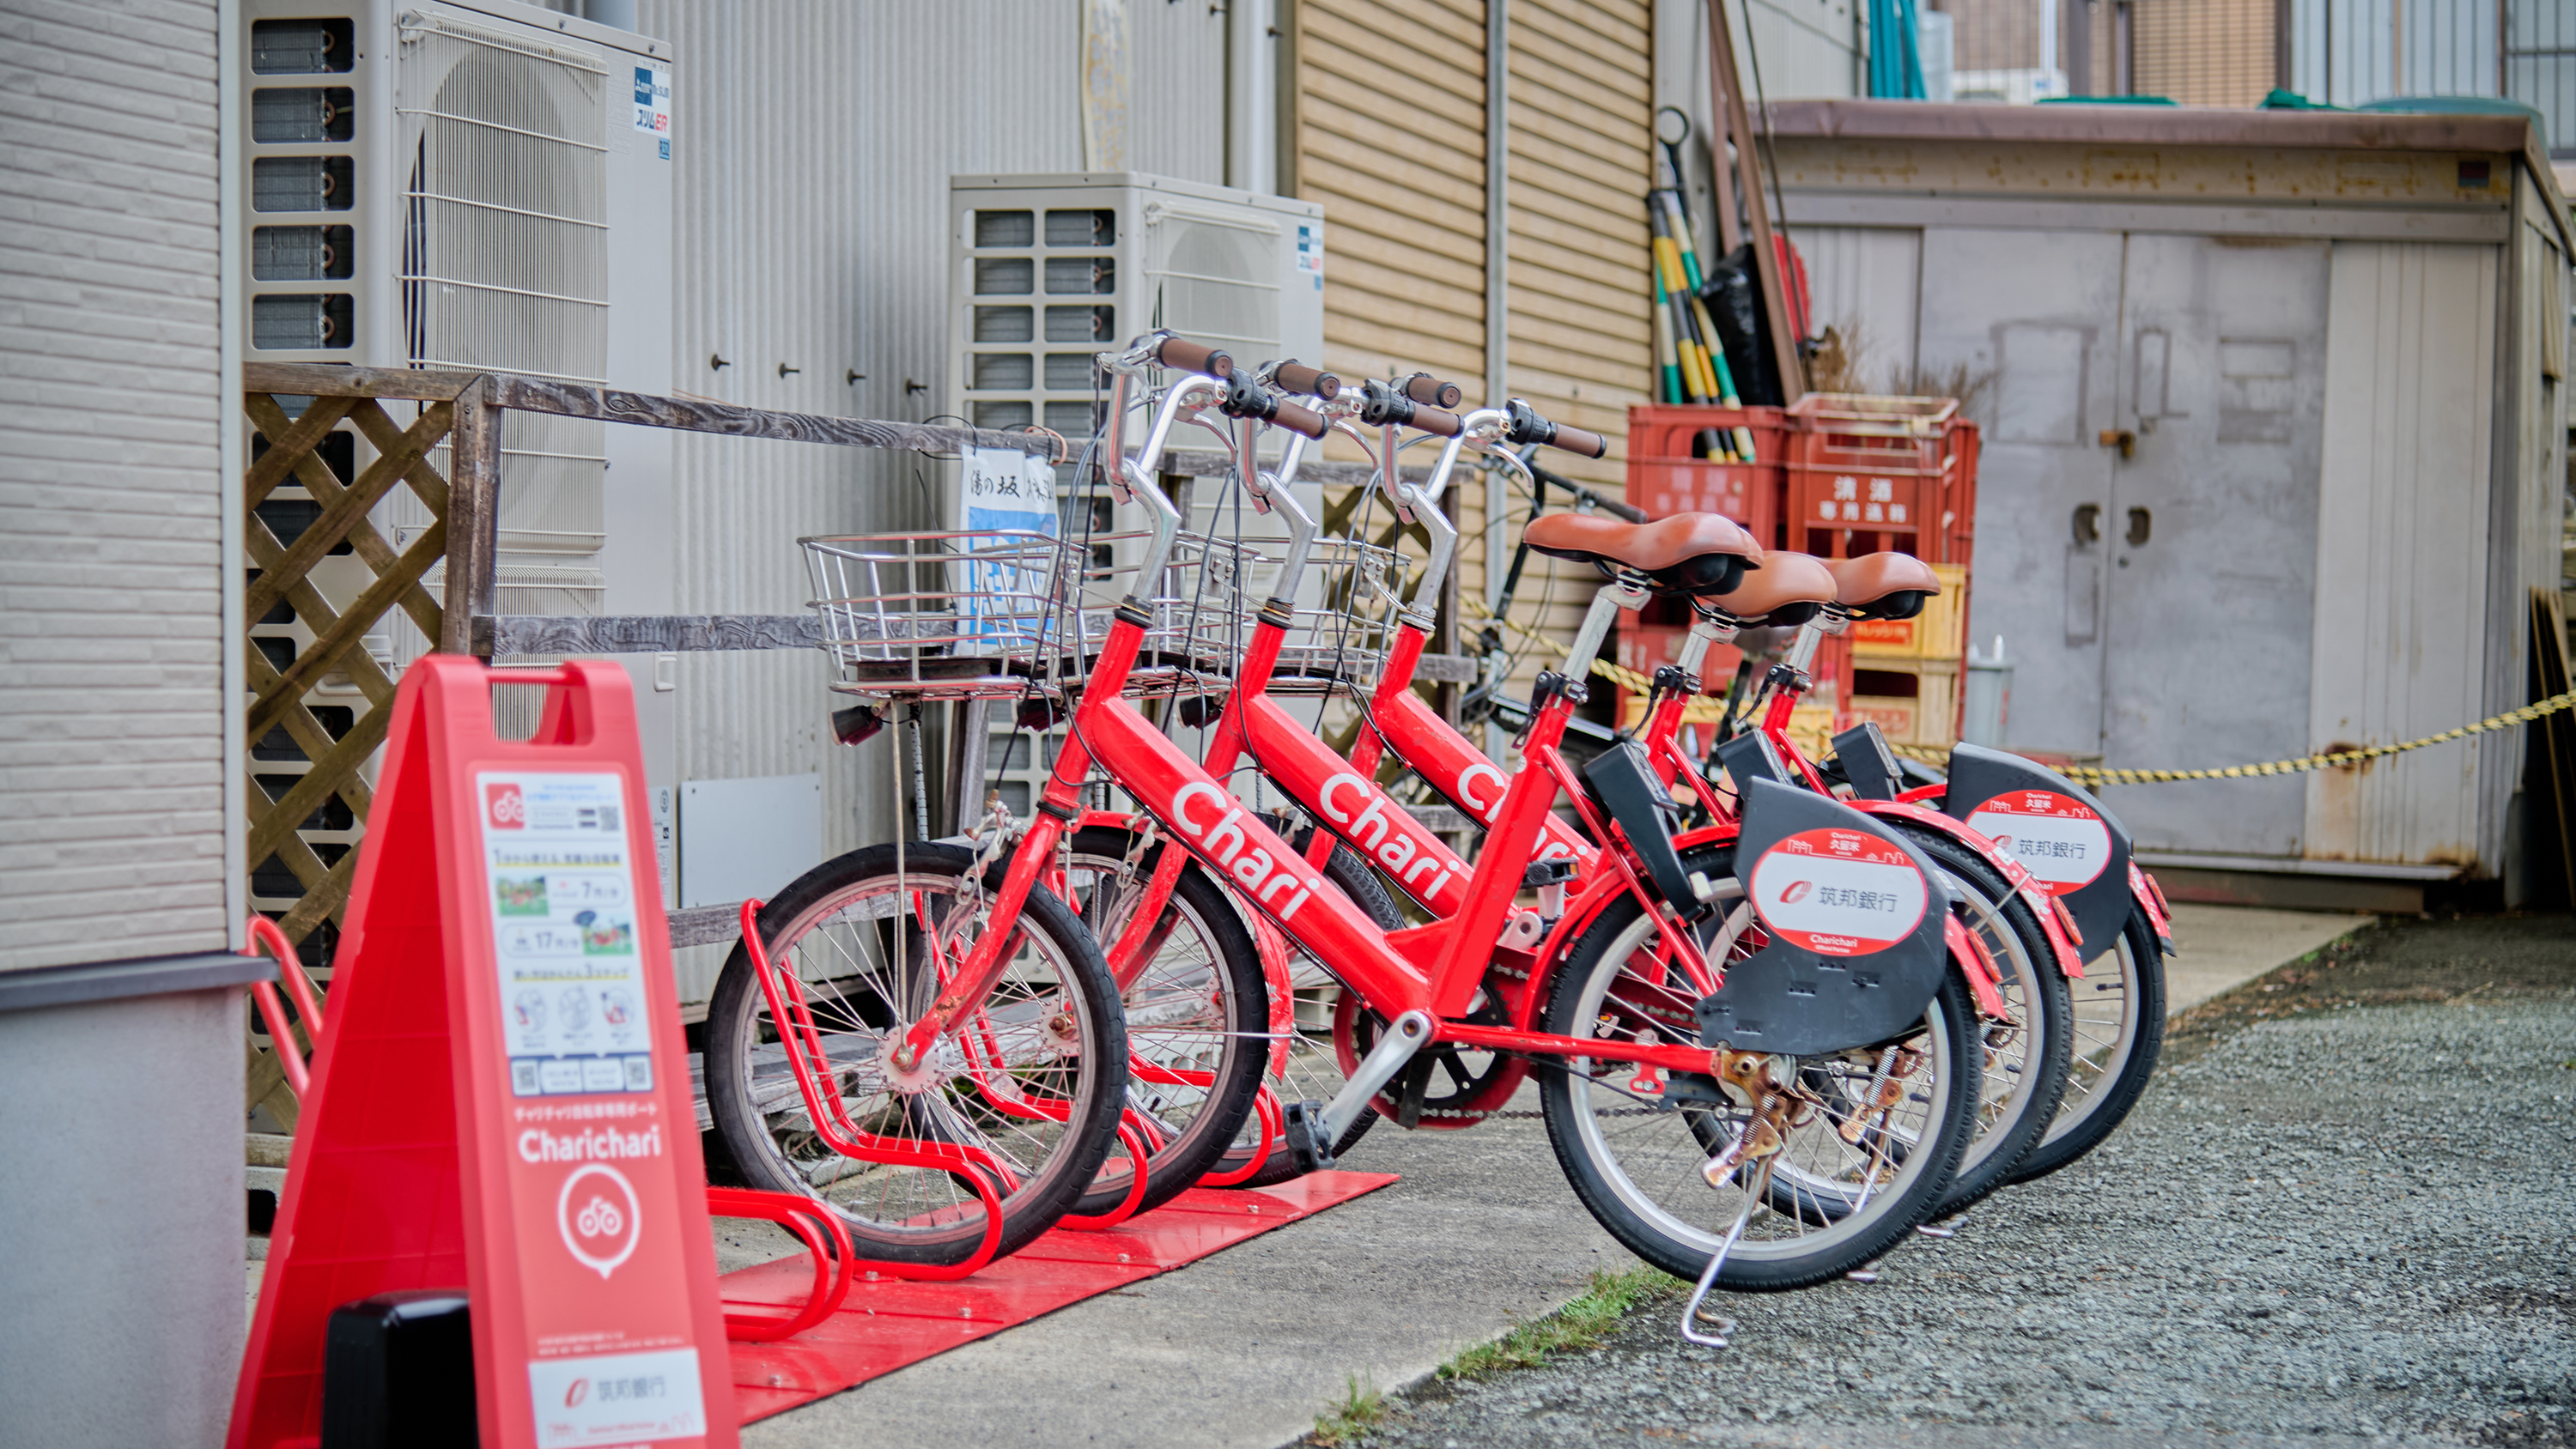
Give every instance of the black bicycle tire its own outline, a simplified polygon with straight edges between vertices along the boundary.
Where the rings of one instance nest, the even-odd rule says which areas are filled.
[[[1987,862],[1937,829],[1897,823],[1911,841],[1953,874],[1960,876],[2001,906],[2001,912],[2032,964],[2042,999],[2039,1004],[2046,1078],[2025,1109],[2013,1120],[2009,1137],[1972,1163],[1966,1151],[1934,1218],[1960,1213],[2014,1180],[2012,1173],[2044,1137],[2063,1097],[2072,1056],[2072,1011],[2068,985],[2043,924],[2017,890]]]
[[[2116,1131],[2136,1105],[2157,1066],[2166,1029],[2166,990],[2163,953],[2142,909],[2134,908],[2122,935],[2137,964],[2137,1010],[2130,1014],[2138,1032],[2118,1076],[2101,1092],[2103,1102],[2073,1130],[2052,1140],[2044,1137],[2016,1168],[2008,1183],[2017,1184],[2042,1178],[2083,1157]]]
[[[1252,937],[1228,896],[1193,859],[1183,866],[1172,891],[1220,938],[1213,943],[1234,1009],[1224,1027],[1238,1045],[1230,1059],[1230,1077],[1209,1092],[1212,1107],[1204,1107],[1172,1149],[1149,1155],[1146,1188],[1136,1212],[1157,1208],[1197,1183],[1223,1156],[1252,1113],[1263,1076],[1266,1052],[1253,1047],[1267,1020],[1267,984]],[[1132,833],[1101,826],[1078,831],[1069,845],[1072,855],[1123,859]],[[1101,1214],[1123,1203],[1127,1187],[1113,1185],[1089,1190],[1074,1210],[1085,1215]],[[1151,848],[1137,861],[1139,874],[1152,872],[1163,850],[1177,848],[1167,841]],[[1113,942],[1099,942],[1104,952]]]
[[[1973,1131],[1979,1072],[1966,1070],[1950,1094],[1929,1170],[1892,1198],[1879,1220],[1853,1239],[1809,1260],[1731,1257],[1719,1275],[1719,1286],[1734,1292],[1781,1292],[1806,1287],[1855,1271],[1899,1245],[1934,1213]],[[1552,1146],[1571,1187],[1600,1225],[1638,1257],[1674,1276],[1693,1281],[1707,1268],[1708,1253],[1675,1241],[1635,1216],[1581,1148],[1574,1126],[1570,1073],[1558,1066],[1539,1069],[1542,1108]],[[1572,1034],[1582,986],[1617,939],[1642,911],[1633,896],[1624,896],[1608,905],[1551,974],[1545,1020],[1548,1031]],[[1965,978],[1955,969],[1946,972],[1936,997],[1950,1060],[1963,1066],[1977,1059],[1975,1002]],[[1686,863],[1706,873],[1731,874],[1731,850],[1703,850],[1686,857]]]
[[[1081,1044],[1088,1060],[1118,1062],[1119,1078],[1114,1090],[1102,1090],[1094,1078],[1082,1119],[1058,1157],[1063,1166],[1033,1195],[1025,1187],[1004,1197],[1004,1223],[994,1256],[1007,1256],[1044,1233],[1077,1204],[1114,1148],[1125,1092],[1126,1035],[1118,995],[1099,949],[1068,907],[1048,890],[1033,889],[1021,914],[1024,924],[1047,935],[1069,971],[1069,985],[1083,996],[1099,1039]],[[735,1096],[731,1084],[740,1080],[741,1017],[766,1009],[746,948],[738,941],[722,968],[710,1001],[705,1040],[705,1071],[710,1117],[735,1169],[750,1187],[809,1196],[814,1195],[769,1151],[747,1150],[768,1137],[748,1099]],[[892,874],[898,846],[889,844],[861,848],[823,862],[792,882],[767,903],[757,919],[765,940],[831,892],[872,876]],[[842,1215],[861,1254],[893,1261],[941,1267],[966,1260],[980,1246],[983,1230],[979,1222],[945,1237],[886,1237]],[[928,869],[964,875],[976,853],[960,846],[913,841],[902,844],[906,872]],[[986,875],[987,888],[998,888],[1006,867],[997,862]]]

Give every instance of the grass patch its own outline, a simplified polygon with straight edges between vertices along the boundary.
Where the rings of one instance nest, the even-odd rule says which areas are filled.
[[[1615,1330],[1626,1313],[1640,1304],[1672,1293],[1684,1285],[1653,1267],[1642,1266],[1625,1272],[1593,1271],[1587,1291],[1547,1317],[1516,1326],[1501,1339],[1465,1350],[1434,1371],[1440,1381],[1475,1380],[1506,1371],[1537,1366],[1553,1354],[1597,1347]]]
[[[1386,1396],[1372,1381],[1364,1384],[1357,1375],[1346,1377],[1346,1394],[1324,1415],[1319,1417],[1308,1442],[1326,1447],[1350,1444],[1384,1422],[1390,1412]]]

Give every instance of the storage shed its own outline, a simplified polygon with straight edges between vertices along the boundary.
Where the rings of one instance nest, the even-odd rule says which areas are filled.
[[[1776,103],[1768,112],[1784,213],[1813,273],[1816,324],[1842,328],[1873,383],[1964,386],[1985,432],[1971,630],[2016,661],[2008,742],[2123,767],[2199,769],[2428,736],[2526,703],[2531,590],[2556,589],[2567,487],[2570,220],[2533,122],[2510,116],[2247,112],[2141,106],[1988,107],[1835,100]],[[2349,768],[2278,777],[2113,787],[2107,799],[2136,829],[2143,856],[2201,895],[2406,907],[2436,880],[2510,881],[2518,853],[2521,732],[2505,731]]]

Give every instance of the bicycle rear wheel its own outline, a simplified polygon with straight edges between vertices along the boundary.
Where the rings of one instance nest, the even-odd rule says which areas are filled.
[[[1624,1085],[1636,1072],[1614,1053],[1550,1064],[1538,1073],[1551,1142],[1571,1185],[1603,1227],[1643,1259],[1681,1278],[1699,1277],[1741,1214],[1747,1222],[1717,1281],[1734,1291],[1781,1291],[1807,1286],[1860,1267],[1894,1247],[1936,1209],[1974,1132],[1979,1078],[1975,1004],[1965,981],[1952,969],[1918,1025],[1897,1039],[1858,1050],[1796,1059],[1792,1073],[1806,1116],[1788,1122],[1782,1147],[1766,1168],[1740,1168],[1713,1187],[1701,1169],[1753,1119],[1707,1074],[1673,1074],[1658,1097],[1641,1095]],[[1654,951],[1659,923],[1630,896],[1608,906],[1556,973],[1547,1008],[1547,1031],[1613,1043],[1696,1041],[1695,992]],[[1687,862],[1728,888],[1732,851],[1695,852]]]
[[[1194,1184],[1225,1154],[1251,1114],[1268,1057],[1266,984],[1253,940],[1224,891],[1193,861],[1184,865],[1154,925],[1146,960],[1120,991],[1132,1058],[1126,1108],[1146,1121],[1162,1142],[1148,1153],[1146,1190],[1137,1210],[1151,1210]],[[1076,833],[1068,855],[1068,895],[1104,953],[1113,950],[1135,914],[1168,841],[1127,859],[1137,837],[1128,830],[1094,826]],[[1133,1170],[1122,1156],[1112,1160],[1076,1211],[1097,1215],[1125,1202]]]
[[[2142,911],[2134,909],[2114,947],[2090,961],[2084,980],[2072,983],[2074,1039],[2068,1089],[2047,1133],[2009,1177],[2012,1183],[2033,1181],[2073,1162],[2108,1138],[2135,1106],[2157,1064],[2165,1030],[2166,996],[2163,953]]]
[[[1957,1214],[2014,1179],[2010,1174],[2036,1147],[2057,1113],[2069,1076],[2072,1030],[2068,984],[2044,927],[2022,896],[1975,852],[1936,830],[1902,827],[1913,845],[1941,867],[1953,892],[1956,915],[1992,959],[2011,1024],[1980,1020],[1977,1027],[1983,1068],[1977,1130],[1935,1215]]]
[[[972,850],[920,841],[867,847],[823,863],[781,891],[756,921],[769,956],[802,986],[843,1111],[859,1130],[909,1143],[979,1147],[1007,1170],[998,1253],[1011,1253],[1053,1225],[1092,1185],[1113,1145],[1127,1080],[1128,1043],[1116,991],[1095,943],[1061,899],[1033,890],[1015,926],[1006,973],[962,1036],[942,1035],[915,1071],[896,1070],[889,1053],[947,983],[942,977],[984,931],[1003,867],[978,874]],[[706,1026],[705,1079],[713,1127],[750,1187],[807,1195],[837,1211],[865,1256],[928,1265],[956,1264],[974,1253],[985,1233],[985,1211],[974,1190],[949,1170],[868,1163],[841,1155],[817,1133],[747,951],[738,944],[719,975]]]

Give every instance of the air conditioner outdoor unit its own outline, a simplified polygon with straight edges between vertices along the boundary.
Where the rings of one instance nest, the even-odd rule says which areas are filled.
[[[1159,327],[1226,349],[1246,368],[1282,357],[1321,362],[1323,225],[1321,205],[1137,173],[951,177],[952,244],[949,409],[981,428],[1044,426],[1078,445],[1097,427],[1091,355]],[[1186,447],[1213,439],[1175,437]]]
[[[671,45],[510,0],[382,0],[378,3],[243,0],[244,243],[250,360],[513,371],[661,394],[671,385]],[[662,431],[511,412],[504,421],[497,605],[503,614],[669,613],[670,443]],[[431,521],[409,488],[396,486],[371,521],[399,552]],[[396,610],[366,642],[389,671],[430,647],[408,616]],[[312,575],[325,597],[345,606],[375,577],[344,548]],[[283,607],[252,627],[254,646],[290,659],[313,635]],[[291,481],[261,508],[283,543],[319,510]],[[370,703],[344,677],[326,678],[310,700],[326,723],[366,714]],[[366,440],[345,424],[322,447],[345,482],[374,459]],[[357,839],[355,826],[325,812],[304,837],[332,859]],[[303,754],[281,742],[253,765],[290,784]],[[409,422],[414,404],[386,403],[398,423]]]
[[[1321,205],[1140,173],[952,176],[948,411],[983,429],[1045,428],[1062,436],[1075,458],[1098,428],[1108,389],[1095,383],[1093,357],[1159,327],[1223,349],[1246,371],[1275,359],[1322,363],[1324,233]],[[1202,477],[1193,488],[1191,528],[1260,545],[1285,539],[1279,523],[1230,498],[1221,479]],[[1063,532],[1132,535],[1146,526],[1138,511],[1090,491],[1069,468],[1060,470],[1056,501]],[[1006,805],[1024,814],[1044,776],[1045,747],[997,731],[985,756]],[[1209,432],[1184,428],[1171,436],[1174,449],[1211,453],[1223,445]],[[1267,595],[1270,579],[1259,565],[1241,581],[1254,602]],[[1132,563],[1133,543],[1092,552],[1104,564]],[[1311,511],[1320,507],[1320,490],[1309,484],[1299,490]],[[1141,415],[1128,431],[1131,445],[1143,437]],[[1277,457],[1276,433],[1263,443],[1264,457]],[[961,487],[953,521],[967,519]]]

